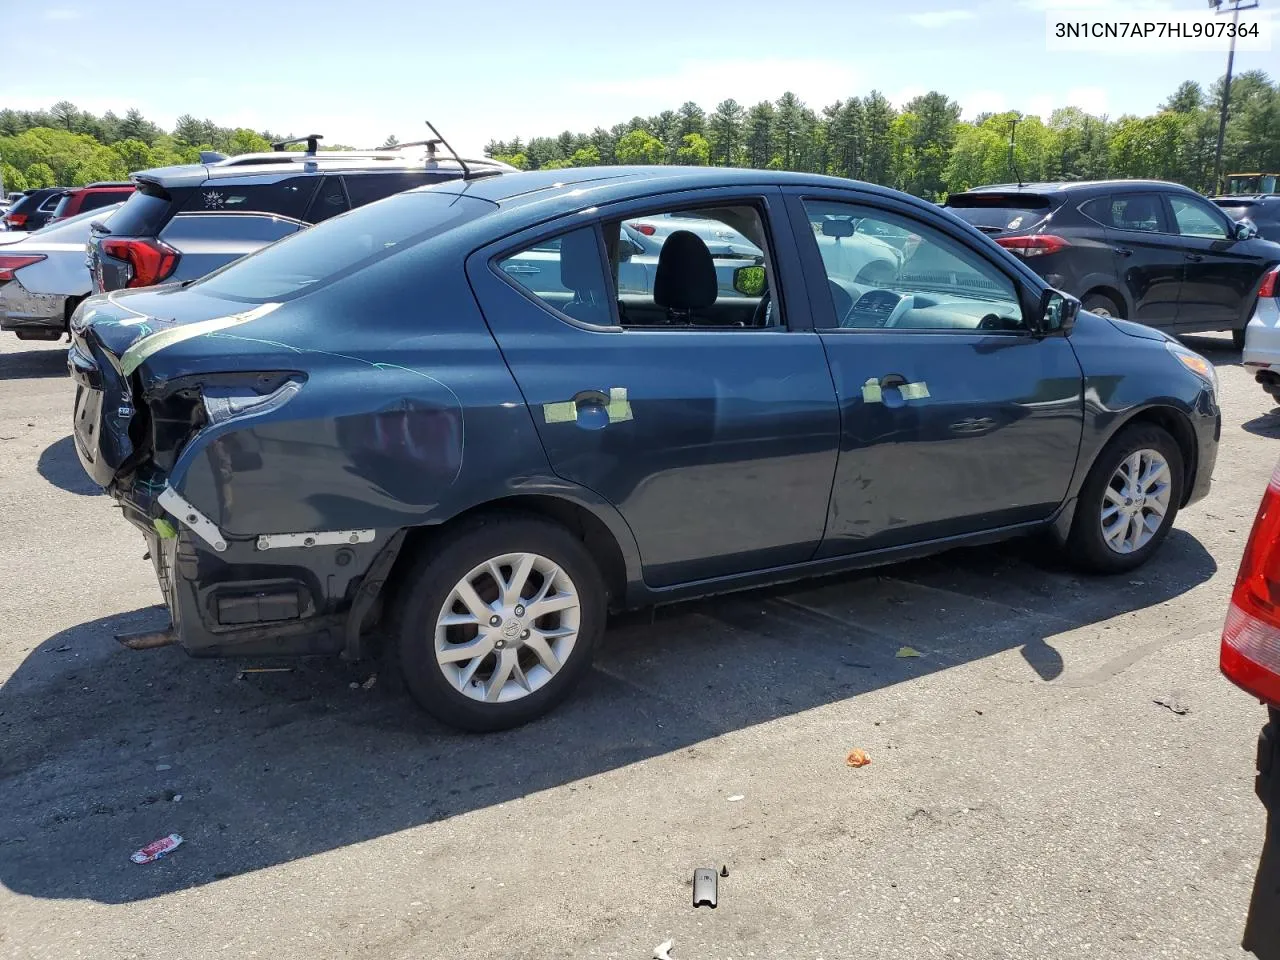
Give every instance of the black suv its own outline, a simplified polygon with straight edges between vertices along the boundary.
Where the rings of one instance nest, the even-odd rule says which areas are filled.
[[[94,292],[149,286],[164,282],[193,280],[285,236],[336,215],[412,188],[480,173],[493,174],[515,169],[495,161],[437,157],[438,139],[404,146],[395,151],[317,151],[318,136],[274,144],[274,152],[223,158],[213,154],[203,163],[140,171],[130,176],[138,189],[112,218],[109,228],[95,223],[89,246],[89,264]],[[305,153],[284,148],[300,141],[308,144]]]
[[[22,197],[10,206],[2,218],[8,230],[15,231],[35,231],[46,225],[66,192],[63,187],[28,189]]]
[[[1216,205],[1185,186],[1159,181],[1122,181],[989,185],[951,196],[945,207],[1021,257],[1051,285],[1078,296],[1090,312],[1133,320],[1178,334],[1230,329],[1237,346],[1243,346],[1244,333],[1264,275],[1280,261],[1280,245],[1262,238],[1252,224],[1236,223]]]

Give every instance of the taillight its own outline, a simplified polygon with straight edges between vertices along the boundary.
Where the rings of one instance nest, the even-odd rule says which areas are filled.
[[[14,271],[26,266],[45,260],[46,255],[0,255],[0,284],[15,279]]]
[[[1280,296],[1280,267],[1266,274],[1258,293],[1258,298],[1275,298]]]
[[[636,223],[630,223],[629,226],[633,229],[646,236],[653,236],[657,229],[651,224],[638,222]]]
[[[1221,640],[1220,667],[1225,676],[1241,688],[1274,706],[1280,707],[1280,464],[1278,464],[1263,497],[1241,562]]]
[[[1068,241],[1062,237],[1050,234],[1036,234],[996,238],[996,242],[1003,247],[1020,256],[1029,257],[1055,253],[1070,245]]]
[[[102,240],[102,248],[105,254],[128,263],[132,270],[125,286],[130,288],[150,286],[161,282],[171,275],[176,267],[180,255],[176,250],[160,241],[153,239],[110,238]]]
[[[4,220],[12,227],[20,227],[26,224],[29,215],[17,213],[9,213],[4,216]]]

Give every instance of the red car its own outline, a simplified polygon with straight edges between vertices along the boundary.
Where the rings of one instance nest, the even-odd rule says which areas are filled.
[[[1256,791],[1269,812],[1267,835],[1256,881],[1243,946],[1265,960],[1280,957],[1280,467],[1278,463],[1266,490],[1240,565],[1221,642],[1220,667],[1226,677],[1269,707],[1269,721],[1258,739]]]
[[[82,187],[70,188],[65,191],[49,219],[48,223],[52,224],[91,210],[106,207],[125,200],[135,191],[135,185],[130,182],[119,183],[101,182]]]

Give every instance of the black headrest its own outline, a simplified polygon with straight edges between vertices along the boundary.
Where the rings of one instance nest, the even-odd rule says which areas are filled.
[[[579,294],[603,294],[603,269],[594,229],[582,228],[561,236],[560,244],[560,275],[562,286]]]
[[[654,303],[666,309],[687,310],[703,309],[712,305],[716,302],[718,284],[714,261],[704,241],[692,232],[681,230],[671,233],[662,245],[654,281]]]

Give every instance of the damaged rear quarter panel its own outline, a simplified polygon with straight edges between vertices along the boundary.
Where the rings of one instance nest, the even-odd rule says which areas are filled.
[[[201,335],[160,352],[140,371],[148,394],[164,390],[164,381],[209,372],[212,356],[220,370],[299,370],[307,379],[297,396],[273,412],[219,424],[197,433],[178,457],[169,482],[233,539],[263,534],[374,527],[380,530],[438,522],[478,503],[516,493],[531,474],[552,475],[525,406],[457,265],[417,248],[339,281],[316,296],[289,301],[270,315],[235,328]]]

